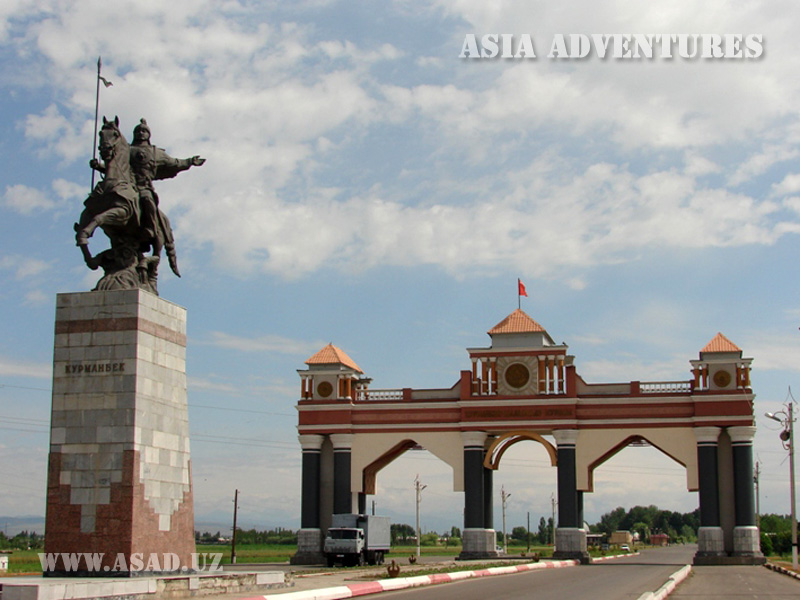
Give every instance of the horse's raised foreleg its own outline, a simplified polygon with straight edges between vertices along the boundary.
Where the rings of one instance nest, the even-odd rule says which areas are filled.
[[[130,211],[123,207],[114,207],[94,216],[84,225],[75,223],[76,237],[76,243],[79,247],[88,245],[88,241],[92,236],[95,230],[99,227],[107,225],[124,225],[130,217]],[[80,222],[83,222],[83,217]]]

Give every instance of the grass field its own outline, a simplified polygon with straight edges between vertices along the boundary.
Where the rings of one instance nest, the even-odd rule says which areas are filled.
[[[255,544],[251,545],[237,545],[236,552],[237,564],[274,563],[288,562],[290,557],[296,552],[296,546],[277,544]],[[42,570],[38,555],[39,550],[14,551],[9,558],[9,576],[28,574],[41,574]],[[455,558],[461,551],[461,546],[421,546],[421,554],[425,556],[439,556],[445,558]],[[388,556],[389,560],[393,558],[399,563],[407,563],[408,557],[416,555],[416,545],[395,545]],[[231,554],[231,545],[197,545],[196,549],[197,553],[223,553],[221,564],[230,564]],[[537,552],[542,558],[552,555],[552,548],[545,546],[532,546],[530,555]],[[524,546],[508,546],[508,556],[519,556],[528,549]],[[781,557],[769,557],[771,562],[781,561]],[[616,552],[610,551],[603,554],[613,554]],[[783,564],[790,568],[791,564]],[[592,555],[601,555],[593,552]]]

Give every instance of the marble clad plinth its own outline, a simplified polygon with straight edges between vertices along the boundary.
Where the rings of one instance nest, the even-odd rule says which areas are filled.
[[[163,572],[163,555],[177,556],[181,566],[190,566],[195,547],[185,363],[186,337],[186,310],[144,290],[131,290],[61,294],[57,298],[45,553],[104,553],[100,567],[86,568],[81,562],[78,575],[132,574],[130,556],[141,553],[145,566],[152,555],[162,558],[150,568]],[[47,574],[62,574],[70,569],[60,563]]]

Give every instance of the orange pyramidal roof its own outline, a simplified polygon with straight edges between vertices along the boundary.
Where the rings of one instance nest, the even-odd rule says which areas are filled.
[[[358,366],[344,351],[330,343],[304,362],[308,365],[343,365],[363,374],[363,372]]]
[[[537,322],[520,309],[517,309],[487,332],[490,335],[499,334],[522,333],[545,332],[544,328]]]
[[[742,350],[721,333],[717,333],[717,335],[700,351],[704,353],[723,352],[740,352]]]

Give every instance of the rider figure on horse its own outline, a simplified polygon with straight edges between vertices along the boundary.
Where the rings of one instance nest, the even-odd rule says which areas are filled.
[[[186,159],[177,159],[170,156],[162,149],[150,144],[151,130],[143,117],[133,131],[133,141],[130,148],[130,164],[139,193],[140,221],[144,239],[152,246],[152,255],[156,260],[160,255],[162,247],[166,247],[167,255],[173,272],[179,276],[173,240],[165,237],[164,232],[169,231],[160,220],[166,218],[158,209],[159,199],[152,182],[158,180],[171,178],[193,166],[202,166],[206,160],[196,155]]]

